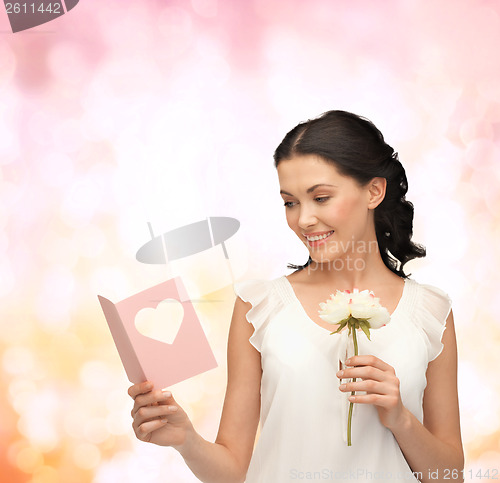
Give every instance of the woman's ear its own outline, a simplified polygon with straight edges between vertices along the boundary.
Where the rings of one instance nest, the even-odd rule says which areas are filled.
[[[380,177],[374,177],[368,184],[368,209],[375,209],[383,200],[385,196],[386,190],[387,182],[386,178]]]

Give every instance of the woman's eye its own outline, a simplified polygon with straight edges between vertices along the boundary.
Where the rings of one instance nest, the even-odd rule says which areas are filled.
[[[330,198],[328,197],[318,197],[314,199],[320,203],[323,203],[327,201]]]
[[[292,206],[293,204],[293,202],[287,201],[285,203],[284,201],[284,206],[288,208]]]

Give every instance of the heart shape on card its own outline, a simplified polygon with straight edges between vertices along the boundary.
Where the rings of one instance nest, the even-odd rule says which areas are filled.
[[[164,343],[171,344],[173,343],[181,327],[184,315],[184,309],[181,302],[174,299],[167,299],[160,302],[156,308],[143,308],[136,314],[135,321],[135,327],[141,334],[147,337]]]

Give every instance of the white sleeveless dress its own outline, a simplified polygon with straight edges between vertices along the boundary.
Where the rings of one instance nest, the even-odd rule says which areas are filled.
[[[244,280],[233,285],[236,295],[253,306],[247,313],[247,319],[255,329],[249,341],[260,352],[263,371],[261,385],[261,430],[246,477],[246,483],[280,483],[302,481],[418,481],[418,475],[412,473],[391,431],[382,425],[374,405],[354,405],[352,424],[352,446],[348,447],[346,442],[349,393],[341,393],[336,373],[339,369],[339,361],[346,359],[347,330],[333,335],[308,317],[287,278],[283,276],[272,280]],[[443,347],[441,340],[451,305],[451,298],[438,287],[421,284],[412,279],[406,279],[402,296],[389,324],[371,332],[371,342],[361,333],[358,338],[359,354],[372,354],[393,366],[400,381],[400,390],[403,404],[419,421],[423,421],[423,393],[426,386],[426,371],[428,363],[439,355]]]

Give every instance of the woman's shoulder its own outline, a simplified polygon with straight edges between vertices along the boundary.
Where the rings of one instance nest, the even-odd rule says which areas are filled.
[[[413,303],[411,305],[411,319],[418,328],[423,331],[428,349],[429,355],[429,362],[438,356],[442,349],[442,336],[445,329],[447,320],[451,310],[452,302],[451,298],[445,290],[431,283],[425,283],[409,278],[405,281],[412,287],[411,298]]]
[[[309,275],[308,270],[303,269],[299,269],[292,272],[293,273],[286,275],[282,275],[292,282],[299,283],[307,282],[311,278],[307,275]]]
[[[233,287],[235,294],[245,301],[262,302],[265,300],[273,300],[278,301],[279,297],[278,296],[283,289],[284,282],[286,283],[284,275],[273,278],[249,278],[234,282]]]
[[[451,298],[447,292],[443,288],[439,286],[412,278],[409,277],[404,281],[408,284],[412,286],[414,290],[418,295],[421,303],[425,301],[433,303],[434,302],[451,303]]]
[[[246,315],[247,321],[252,324],[255,330],[253,334],[249,339],[252,344],[260,353],[267,329],[272,320],[283,310],[286,305],[286,301],[281,294],[284,290],[282,283],[283,281],[283,276],[272,279],[255,278],[243,280],[233,283],[234,293],[245,302],[249,302],[251,306]]]

